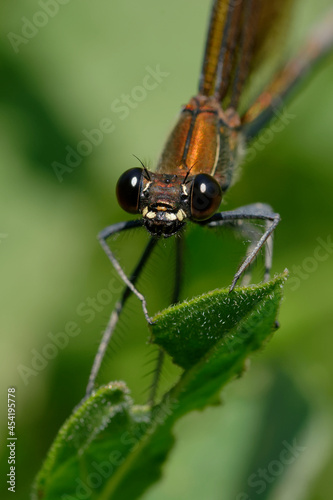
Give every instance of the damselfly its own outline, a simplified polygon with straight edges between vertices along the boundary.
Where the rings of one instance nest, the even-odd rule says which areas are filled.
[[[272,255],[272,234],[281,219],[268,205],[258,203],[249,205],[230,211],[218,211],[223,196],[232,182],[235,169],[240,160],[240,153],[273,117],[276,112],[285,102],[294,87],[333,46],[333,13],[331,12],[312,34],[299,53],[279,70],[269,85],[259,95],[243,114],[239,114],[240,98],[253,72],[259,68],[263,58],[268,56],[272,32],[276,30],[289,15],[292,0],[214,0],[212,8],[197,96],[192,98],[182,109],[177,123],[170,135],[154,172],[150,171],[142,164],[142,168],[132,168],[121,175],[116,188],[117,199],[121,207],[130,214],[141,214],[140,218],[131,221],[118,223],[104,229],[99,235],[101,245],[126,287],[112,314],[95,359],[87,389],[87,395],[93,390],[96,377],[108,344],[125,303],[132,292],[141,301],[144,314],[148,323],[152,322],[147,309],[145,297],[136,287],[136,282],[159,238],[168,238],[182,232],[187,222],[203,225],[209,228],[244,222],[264,221],[265,228],[256,241],[251,243],[246,257],[235,274],[230,287],[231,292],[241,275],[246,271],[262,247],[266,247],[264,281],[269,278]],[[108,238],[117,233],[142,226],[146,228],[151,237],[132,275],[127,277],[107,242]],[[176,271],[173,303],[178,301],[180,289],[180,264],[182,260],[182,237],[175,239],[176,251]],[[162,351],[159,357],[150,400],[153,400],[163,359]]]

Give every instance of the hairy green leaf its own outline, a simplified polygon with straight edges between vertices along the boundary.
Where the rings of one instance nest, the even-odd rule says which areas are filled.
[[[37,478],[34,490],[34,498],[51,500],[84,498],[106,500],[114,498],[131,499],[137,498],[160,477],[162,465],[174,442],[172,431],[174,423],[189,411],[201,409],[210,404],[219,404],[219,392],[226,383],[243,372],[245,359],[253,352],[261,348],[276,329],[276,318],[287,273],[283,273],[270,282],[261,285],[238,289],[231,293],[226,290],[217,290],[169,308],[157,315],[152,330],[152,341],[166,351],[184,371],[178,382],[153,408],[133,406],[124,382],[115,382],[101,388],[77,408],[61,429]]]

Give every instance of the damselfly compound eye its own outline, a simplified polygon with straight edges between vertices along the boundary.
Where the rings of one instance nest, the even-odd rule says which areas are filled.
[[[195,176],[192,186],[191,199],[191,218],[194,220],[199,221],[207,219],[215,213],[219,207],[222,197],[222,192],[219,183],[211,175],[202,173]]]
[[[116,190],[116,194],[118,202],[122,209],[129,213],[134,214],[139,213],[139,197],[141,188],[142,180],[142,175],[143,169],[139,168],[132,168],[123,173],[119,179],[117,183]]]

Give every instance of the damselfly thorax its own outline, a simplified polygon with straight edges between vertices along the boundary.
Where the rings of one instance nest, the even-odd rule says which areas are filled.
[[[167,237],[173,235],[183,227],[187,220],[198,222],[208,219],[218,210],[222,196],[231,184],[233,172],[237,163],[242,137],[240,126],[240,119],[236,111],[231,108],[224,111],[218,101],[212,96],[197,95],[182,110],[179,118],[166,143],[155,172],[151,172],[146,169],[135,168],[127,171],[120,177],[117,186],[117,194],[118,200],[123,209],[131,213],[141,213],[145,227],[152,235]]]

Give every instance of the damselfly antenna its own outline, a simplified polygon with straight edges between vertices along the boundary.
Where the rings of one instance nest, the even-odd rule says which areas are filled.
[[[194,162],[191,167],[187,167],[187,165],[184,166],[186,166],[188,170],[183,181],[183,184],[186,184],[186,182],[191,172],[191,171],[194,167],[197,162]]]
[[[149,181],[151,180],[150,174],[148,170],[141,160],[142,159],[138,158],[135,154],[132,154],[140,163],[142,166],[145,173],[146,174]]]

